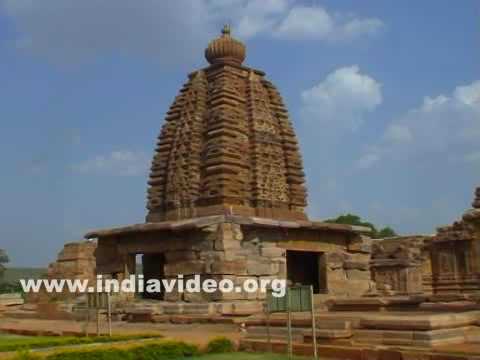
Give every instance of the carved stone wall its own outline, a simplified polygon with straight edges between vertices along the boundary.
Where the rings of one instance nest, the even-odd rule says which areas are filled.
[[[220,214],[253,215],[270,218],[289,219],[305,219],[306,194],[302,161],[297,142],[286,108],[279,93],[271,82],[266,79],[263,72],[240,65],[245,57],[244,45],[231,37],[228,30],[221,37],[213,41],[206,50],[206,56],[211,65],[204,69],[193,72],[168,111],[158,141],[151,168],[148,192],[148,222],[154,222]]]
[[[430,247],[432,267],[432,286],[435,294],[445,294],[472,293],[480,291],[480,189],[476,188],[475,199],[472,205],[474,208],[465,212],[461,220],[455,222],[449,226],[439,228],[436,235],[433,239]]]

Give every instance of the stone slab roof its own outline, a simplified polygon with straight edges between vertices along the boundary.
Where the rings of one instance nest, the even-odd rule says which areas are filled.
[[[183,220],[178,220],[137,224],[119,227],[95,230],[88,232],[84,237],[88,239],[130,234],[163,231],[182,231],[192,229],[200,229],[212,225],[223,223],[233,223],[246,226],[264,227],[271,228],[298,229],[338,232],[355,234],[362,233],[368,233],[372,230],[367,227],[328,223],[319,221],[306,221],[302,220],[290,221],[283,221],[250,216],[222,215],[212,216],[200,217]]]

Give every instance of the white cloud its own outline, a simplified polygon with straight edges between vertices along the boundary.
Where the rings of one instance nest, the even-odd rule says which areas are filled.
[[[385,133],[384,138],[387,142],[398,143],[404,143],[409,142],[413,140],[413,136],[410,130],[407,126],[403,125],[393,124],[392,125],[388,127]]]
[[[310,39],[334,41],[343,40],[349,40],[366,35],[372,35],[376,33],[384,27],[383,23],[380,19],[372,18],[367,18],[347,17],[340,15],[331,15],[325,8],[319,7],[311,7],[300,6],[291,8],[288,14],[274,30],[275,36],[283,38],[296,39],[301,39],[305,38]]]
[[[379,154],[374,152],[372,152],[366,154],[357,161],[356,166],[357,168],[362,169],[366,169],[370,168],[381,159]]]
[[[236,11],[239,21],[235,24],[235,32],[242,38],[248,38],[262,32],[266,32],[270,31],[277,21],[278,17],[281,17],[288,10],[288,2],[284,0],[264,0],[262,1],[249,1],[244,3],[244,6]]]
[[[12,19],[18,34],[16,42],[18,48],[45,57],[55,63],[76,63],[89,60],[98,56],[117,54],[132,56],[149,56],[157,59],[164,65],[176,64],[180,58],[184,64],[199,60],[199,55],[212,37],[217,35],[222,24],[229,21],[232,25],[234,34],[244,39],[259,35],[272,36],[283,39],[311,39],[328,41],[347,40],[374,34],[383,27],[382,21],[374,18],[361,18],[353,15],[333,14],[321,7],[309,7],[299,6],[289,0],[184,0],[168,1],[146,0],[141,1],[127,0],[115,0],[115,7],[109,2],[101,0],[0,0],[0,8]]]
[[[315,38],[320,39],[325,38],[330,35],[334,27],[334,21],[325,9],[321,8],[295,7],[297,8],[292,8],[286,17],[276,29],[275,35],[280,37],[295,38]]]
[[[464,160],[468,163],[479,163],[480,165],[480,151],[476,151],[476,152],[469,153],[465,155]]]
[[[127,150],[121,150],[117,151],[113,151],[106,155],[99,155],[77,164],[72,165],[72,171],[83,174],[95,174],[121,176],[132,176],[145,175],[149,165],[149,159],[144,153],[138,152],[134,152]]]
[[[454,99],[455,99],[459,102],[469,106],[475,107],[480,110],[480,80],[478,80],[469,85],[463,86],[458,86],[455,90],[453,94]]]
[[[368,75],[361,73],[358,66],[353,66],[340,68],[331,73],[321,82],[313,87],[302,92],[301,96],[302,100],[302,115],[306,120],[321,122],[337,128],[346,128],[354,130],[362,123],[365,114],[374,110],[382,103],[382,99],[381,84]]]
[[[468,163],[477,162],[480,152],[480,81],[475,81],[470,84],[456,87],[450,95],[441,95],[434,97],[427,96],[419,107],[408,111],[402,116],[395,120],[388,126],[380,143],[370,148],[358,161],[362,163],[362,159],[375,156],[384,159],[409,159],[417,162],[420,157],[428,162],[450,160],[455,161],[463,159]],[[371,162],[372,166],[378,162]]]
[[[353,18],[339,27],[338,32],[338,38],[342,39],[353,39],[362,36],[367,35],[371,36],[377,33],[385,27],[385,25],[380,19],[376,18],[365,18],[367,19]]]

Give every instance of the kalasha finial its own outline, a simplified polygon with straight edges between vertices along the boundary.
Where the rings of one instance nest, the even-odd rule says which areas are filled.
[[[205,51],[205,57],[210,64],[220,64],[241,65],[245,58],[246,54],[245,44],[231,37],[231,29],[229,24],[225,24],[221,32],[221,36],[211,41]]]
[[[222,32],[223,35],[230,35],[231,33],[231,28],[229,24],[225,24],[221,32]]]
[[[473,208],[478,209],[480,209],[480,187],[477,187],[475,193],[475,199],[473,203],[472,204]]]

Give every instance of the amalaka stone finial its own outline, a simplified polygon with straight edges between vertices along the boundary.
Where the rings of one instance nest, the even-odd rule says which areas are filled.
[[[226,64],[241,65],[246,56],[246,49],[243,43],[231,37],[231,30],[230,25],[226,24],[221,31],[222,35],[219,37],[211,41],[205,51],[205,57],[210,64]]]

